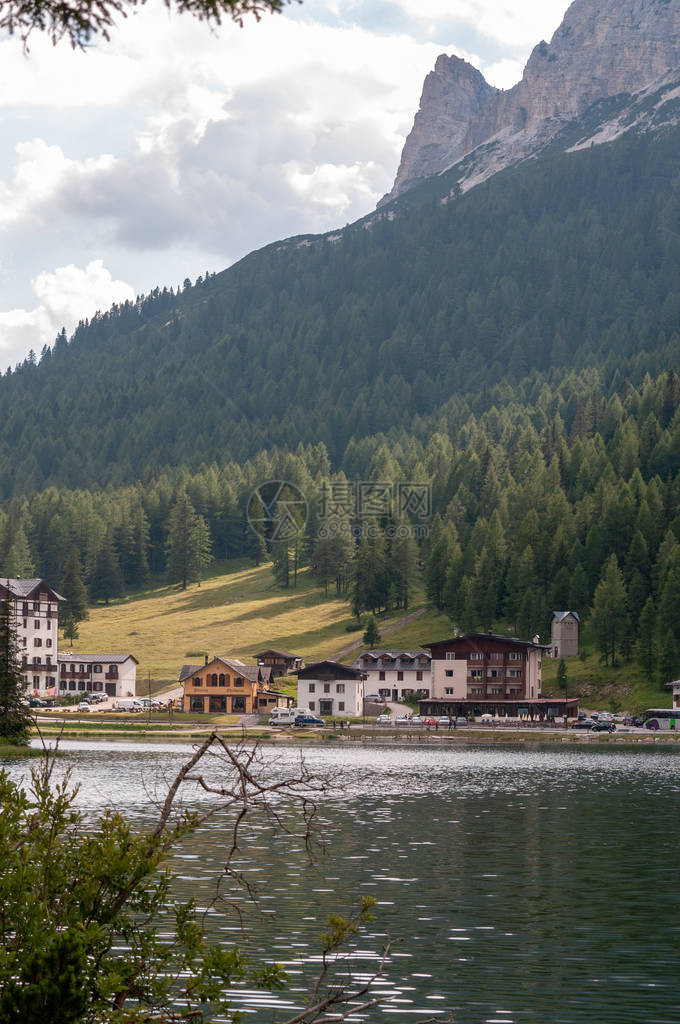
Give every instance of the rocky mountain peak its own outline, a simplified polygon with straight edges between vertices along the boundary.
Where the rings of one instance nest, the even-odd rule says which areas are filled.
[[[391,200],[425,178],[451,167],[485,143],[495,142],[486,167],[483,158],[476,159],[472,185],[542,147],[568,122],[580,116],[595,102],[624,93],[635,94],[680,68],[680,0],[574,0],[550,42],[541,41],[533,50],[519,83],[507,91],[493,89],[473,66],[457,57],[441,55],[425,81],[419,109],[405,145],[393,189],[380,203]]]

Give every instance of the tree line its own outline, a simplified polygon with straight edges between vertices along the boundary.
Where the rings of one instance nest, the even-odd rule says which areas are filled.
[[[680,580],[680,378],[672,371],[646,377],[638,387],[623,383],[607,395],[601,375],[587,371],[552,389],[545,377],[498,393],[499,404],[479,414],[471,409],[459,430],[442,426],[425,444],[416,438],[372,437],[349,447],[345,470],[334,473],[324,444],[268,452],[244,463],[165,473],[131,487],[75,492],[50,488],[30,498],[14,498],[0,515],[0,546],[4,574],[28,576],[36,572],[71,593],[79,589],[79,615],[89,600],[106,600],[144,585],[152,575],[185,586],[199,579],[212,561],[248,556],[256,564],[270,559],[277,584],[293,588],[298,570],[306,566],[321,586],[346,599],[355,614],[408,607],[422,570],[428,600],[464,629],[487,629],[500,620],[510,623],[520,636],[545,635],[551,610],[571,608],[589,620],[606,661],[637,656],[648,674],[664,682],[680,671],[680,630],[674,615]],[[393,508],[361,517],[351,501],[328,509],[324,494],[353,493],[368,482],[383,488],[385,481],[427,483],[432,497],[425,537],[418,516],[398,516]],[[264,517],[253,506],[258,487],[267,480],[285,480],[306,498],[306,510],[290,539],[280,540],[252,530],[249,520]]]

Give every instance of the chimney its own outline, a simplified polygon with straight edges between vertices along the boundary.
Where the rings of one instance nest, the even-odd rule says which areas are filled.
[[[205,654],[204,659],[204,665],[207,666],[209,662],[209,659],[208,654]]]

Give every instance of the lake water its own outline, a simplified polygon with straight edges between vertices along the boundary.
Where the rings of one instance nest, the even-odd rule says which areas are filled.
[[[377,899],[376,919],[362,939],[353,965],[357,975],[369,974],[377,965],[386,933],[402,940],[394,946],[381,991],[392,998],[357,1021],[414,1021],[455,1011],[456,1024],[675,1024],[680,1023],[680,755],[663,749],[509,749],[493,746],[419,747],[350,745],[305,749],[305,759],[315,771],[332,774],[337,784],[320,806],[327,855],[315,866],[308,865],[289,838],[274,839],[262,823],[243,842],[240,864],[261,887],[263,914],[250,917],[250,951],[286,965],[293,982],[282,996],[237,989],[233,998],[255,1024],[284,1020],[298,1007],[317,963],[318,938],[331,911],[349,912],[364,893]],[[190,746],[65,742],[60,771],[68,764],[81,785],[80,803],[89,810],[115,805],[141,822],[151,821],[154,781],[168,777],[185,761]],[[201,829],[174,859],[182,890],[209,904],[229,834],[219,816]],[[242,941],[233,912],[212,912],[207,923],[216,941]],[[300,753],[296,748],[264,748],[275,775],[295,768]],[[10,766],[18,776],[26,771],[25,764]]]

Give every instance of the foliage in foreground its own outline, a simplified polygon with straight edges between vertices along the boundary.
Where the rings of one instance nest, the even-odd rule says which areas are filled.
[[[170,785],[153,830],[138,832],[119,813],[109,810],[94,824],[76,806],[77,789],[67,775],[56,781],[54,755],[46,754],[26,790],[0,772],[0,1013],[0,1024],[20,1021],[24,1024],[138,1024],[152,1021],[170,1024],[199,1020],[238,1020],[224,994],[237,983],[268,989],[283,988],[286,977],[277,965],[254,966],[238,949],[209,944],[194,903],[173,896],[173,878],[165,863],[171,850],[217,811],[229,813],[225,863],[216,882],[214,902],[230,909],[230,884],[251,890],[241,871],[232,864],[249,815],[263,816],[275,830],[289,832],[290,810],[295,807],[295,834],[312,854],[315,802],[328,784],[311,776],[302,762],[295,775],[279,776],[256,748],[230,747],[215,733],[201,744]],[[359,912],[349,920],[333,915],[328,933],[321,937],[321,967],[304,1006],[286,1024],[301,1024],[344,1019],[347,1014],[370,1008],[382,1000],[370,991],[386,962],[390,942],[374,975],[355,983],[343,954],[369,918],[371,900],[365,900]],[[179,802],[187,786],[198,787],[209,795],[198,810],[189,810]]]

